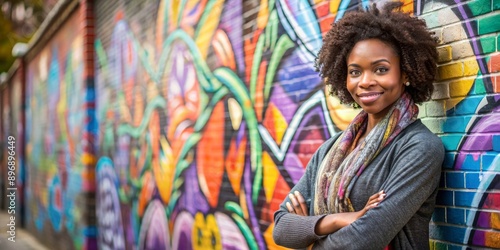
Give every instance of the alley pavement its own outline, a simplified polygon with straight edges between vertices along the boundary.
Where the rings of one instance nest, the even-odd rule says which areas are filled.
[[[0,249],[3,250],[49,250],[39,242],[27,231],[19,225],[15,225],[15,242],[11,242],[8,238],[12,236],[9,232],[10,225],[9,227],[10,219],[9,221],[10,215],[4,210],[0,210]]]

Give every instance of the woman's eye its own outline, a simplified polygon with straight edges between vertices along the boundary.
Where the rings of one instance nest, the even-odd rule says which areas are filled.
[[[350,70],[349,73],[349,75],[354,76],[359,76],[361,74],[359,70]]]
[[[388,71],[388,69],[383,67],[379,68],[376,69],[376,73],[384,73]]]

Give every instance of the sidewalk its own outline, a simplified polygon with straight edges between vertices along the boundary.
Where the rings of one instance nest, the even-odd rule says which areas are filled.
[[[9,241],[8,238],[12,236],[8,233],[9,229],[8,225],[10,217],[6,210],[0,210],[0,249],[3,250],[49,250],[39,242],[25,230],[18,225],[16,225],[15,232],[16,237],[14,242]]]

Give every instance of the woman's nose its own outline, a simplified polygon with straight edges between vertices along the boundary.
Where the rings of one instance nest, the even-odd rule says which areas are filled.
[[[365,88],[370,86],[374,84],[375,81],[374,80],[373,74],[366,72],[367,73],[363,73],[361,76],[359,84],[359,87]]]

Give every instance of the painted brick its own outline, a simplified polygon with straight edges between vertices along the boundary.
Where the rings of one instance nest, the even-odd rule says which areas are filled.
[[[460,23],[461,21],[457,16],[455,13],[457,13],[457,8],[455,7],[447,7],[440,9],[433,14],[435,14],[439,17],[438,18],[440,25],[445,26],[452,24]]]
[[[432,221],[435,222],[445,222],[446,220],[446,211],[445,207],[435,207],[434,212],[432,215]]]
[[[476,193],[475,192],[463,191],[456,191],[454,192],[455,206],[467,207],[471,207],[472,203],[473,200]]]
[[[478,0],[474,1],[468,2],[468,6],[473,16],[478,16],[487,13],[491,11],[491,4],[490,0]]]
[[[454,43],[451,45],[452,49],[452,59],[455,60],[469,57],[474,56],[474,53],[472,49],[469,41],[463,41],[461,42]]]
[[[497,14],[490,16],[480,19],[479,18],[478,29],[478,34],[481,35],[487,34],[500,31],[500,14]]]
[[[462,172],[446,172],[446,187],[451,188],[465,188],[465,180],[464,173]]]
[[[442,225],[431,225],[430,228],[430,238],[456,243],[462,243],[466,232],[466,228],[465,227],[461,227]]]
[[[418,117],[418,118],[422,118],[427,116],[424,104],[417,104],[419,110]]]
[[[474,236],[472,241],[474,245],[486,247],[488,249],[500,249],[500,240],[496,239],[500,239],[500,232],[493,231],[489,230],[481,230],[475,229],[471,231],[471,235],[475,235]]]
[[[447,65],[439,66],[438,69],[438,79],[441,80],[451,79],[461,77],[464,75],[463,65],[460,61],[456,63],[449,64]]]
[[[471,96],[466,98],[460,103],[455,107],[455,114],[458,115],[462,115],[475,114],[477,108],[479,104],[483,99],[483,97],[481,96]]]
[[[497,37],[497,51],[500,51],[500,35],[498,36]]]
[[[481,158],[482,170],[485,171],[499,171],[498,166],[494,166],[495,159],[499,155],[495,153],[486,153],[481,156],[482,160]],[[496,162],[497,164],[500,163],[500,162],[498,159]]]
[[[465,173],[465,187],[468,189],[476,189],[479,187],[481,179],[481,177],[480,173]]]
[[[465,225],[465,210],[461,208],[455,208],[447,207],[446,210],[446,218],[448,223],[452,224],[461,225]]]
[[[474,37],[475,37],[478,32],[478,28],[477,30],[478,25],[477,20],[468,20],[462,22],[462,26],[463,26],[465,30],[464,29],[464,33],[466,29],[467,30],[466,34],[471,34],[466,36],[468,37],[465,39],[470,39]]]
[[[449,88],[450,97],[465,97],[469,93],[471,86],[471,82],[475,80],[472,79],[460,79],[452,81],[448,84]]]
[[[495,36],[492,36],[488,37],[484,37],[480,38],[480,42],[482,51],[482,54],[487,54],[492,53],[496,51],[496,44],[497,40]]]
[[[491,215],[492,220],[490,221],[492,221],[491,226],[492,229],[500,230],[500,212],[498,211],[494,212],[492,212]]]
[[[475,79],[475,81],[472,94],[477,94],[477,95],[481,94],[485,94],[486,92],[486,91],[484,84],[484,79],[479,77]]]
[[[447,115],[455,115],[455,106],[460,103],[463,99],[464,98],[450,98],[445,101],[445,110],[447,110]]]
[[[500,152],[500,135],[493,135],[492,140],[492,147],[494,151]]]
[[[493,83],[493,93],[500,93],[500,76],[496,76]]]
[[[500,10],[500,0],[493,0],[492,3],[492,9],[495,10]]]
[[[487,212],[483,211],[479,211],[478,214],[476,224],[477,227],[482,228],[491,228],[491,219],[492,213]]]
[[[473,60],[469,60],[463,61],[464,67],[464,76],[475,76],[478,74],[479,70],[479,68],[478,63],[476,59],[471,59]]]
[[[438,134],[443,133],[443,125],[445,121],[444,118],[423,118],[425,119],[421,119],[422,123],[428,127],[433,133]]]
[[[449,46],[444,46],[440,47],[437,49],[438,55],[438,62],[441,63],[448,62],[452,60],[452,47],[448,45]]]
[[[445,190],[441,190],[443,189],[439,190],[436,199],[436,205],[447,206],[453,206],[454,204],[454,196],[453,191]]]
[[[462,24],[459,23],[443,28],[441,36],[442,37],[442,41],[444,44],[448,44],[454,42],[464,40],[468,38],[467,35],[464,30]]]
[[[438,100],[447,99],[450,97],[449,92],[449,88],[448,84],[444,83],[434,83],[434,90],[431,96],[431,99],[434,100]]]
[[[435,241],[431,239],[429,239],[429,249],[432,250],[436,250],[436,246],[434,245],[436,245],[436,241]]]
[[[496,73],[500,72],[500,56],[497,52],[496,54],[492,55],[489,60],[487,64],[488,64],[488,69],[490,73]]]
[[[460,133],[465,131],[471,117],[457,116],[450,116],[444,119],[447,119],[443,125],[443,132],[446,133]]]
[[[441,242],[435,242],[434,249],[437,250],[448,250],[448,246],[447,246],[448,244]]]
[[[449,250],[463,250],[463,246],[461,245],[449,244],[447,245],[448,249]],[[459,243],[461,243],[460,241]]]
[[[443,168],[446,169],[453,169],[454,164],[455,160],[457,154],[455,153],[446,152],[445,155],[443,164]]]
[[[467,135],[465,139],[468,143],[469,145],[473,143],[472,147],[466,148],[467,149],[462,148],[462,151],[488,151],[492,150],[492,135],[490,134],[473,134],[471,135]]]
[[[458,145],[462,139],[463,136],[458,134],[448,134],[444,135],[441,135],[440,137],[442,141],[446,151],[453,151],[457,149],[458,147]]]
[[[478,153],[465,153],[461,152],[456,158],[463,159],[462,165],[456,167],[460,169],[463,170],[479,171],[481,170],[481,166],[480,162],[481,160]]]
[[[431,14],[426,14],[421,16],[422,19],[425,20],[426,24],[429,29],[432,29],[441,26],[441,25],[438,20],[437,15],[434,14],[436,13],[429,13]]]
[[[466,220],[469,220],[470,222],[470,216],[474,216],[477,211],[477,209],[472,208],[468,208],[464,210],[466,211],[465,212]]]
[[[438,186],[441,188],[446,188],[446,182],[445,173],[443,172],[441,172],[440,177],[440,181]]]
[[[440,117],[445,115],[444,102],[442,101],[431,101],[424,104],[426,112],[428,117]]]

